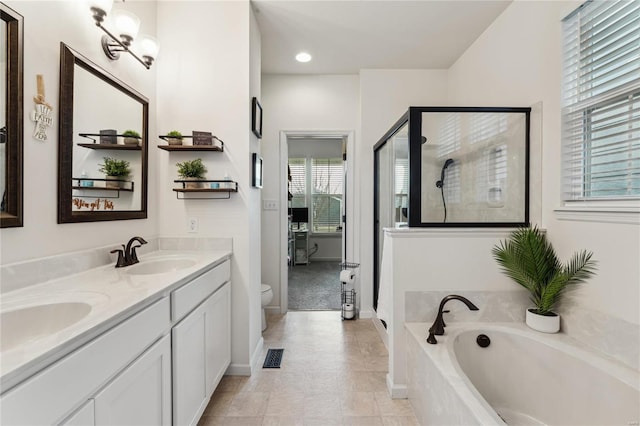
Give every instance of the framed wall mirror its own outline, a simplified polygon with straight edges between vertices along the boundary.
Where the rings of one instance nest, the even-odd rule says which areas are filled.
[[[4,4],[0,2],[0,58],[2,62],[0,66],[0,92],[4,95],[0,103],[0,187],[2,199],[0,205],[0,227],[23,227],[23,17],[19,14]]]
[[[147,218],[148,117],[148,99],[94,64],[65,44],[61,42],[59,144],[58,223],[135,219]]]

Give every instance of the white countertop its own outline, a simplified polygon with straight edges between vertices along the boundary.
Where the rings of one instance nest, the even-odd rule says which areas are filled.
[[[79,302],[91,305],[91,311],[84,318],[61,330],[48,334],[40,335],[19,345],[0,352],[0,386],[3,392],[48,365],[79,347],[140,310],[167,295],[173,290],[228,259],[232,254],[230,250],[194,251],[170,251],[165,250],[154,252],[140,257],[140,265],[155,259],[187,258],[195,260],[194,265],[179,270],[156,274],[133,275],[126,271],[138,265],[121,268],[115,268],[113,264],[2,294],[0,305],[0,312],[7,312],[40,305],[70,302]]]

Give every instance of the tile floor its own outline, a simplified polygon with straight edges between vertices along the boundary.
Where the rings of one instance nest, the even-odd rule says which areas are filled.
[[[267,319],[269,326],[264,333],[264,349],[261,359],[262,364],[268,348],[285,348],[280,369],[260,369],[250,377],[234,376],[225,376],[215,392],[199,423],[200,426],[221,425],[301,425],[305,426],[356,425],[376,426],[397,425],[418,425],[411,406],[407,400],[392,400],[388,395],[385,383],[388,361],[387,350],[370,320],[341,321],[340,312],[330,311],[298,312],[281,315],[270,315]]]

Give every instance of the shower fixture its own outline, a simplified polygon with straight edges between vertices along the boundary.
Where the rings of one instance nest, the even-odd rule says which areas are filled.
[[[447,209],[444,194],[445,175],[445,171],[450,165],[454,163],[453,159],[450,158],[445,161],[441,170],[441,174],[440,179],[436,183],[436,188],[440,188],[444,211],[444,216],[443,223],[446,223],[447,215]]]
[[[436,182],[436,187],[439,188],[443,188],[444,184],[445,176],[445,171],[450,165],[454,163],[453,159],[450,158],[445,161],[441,170],[441,175],[440,180]]]

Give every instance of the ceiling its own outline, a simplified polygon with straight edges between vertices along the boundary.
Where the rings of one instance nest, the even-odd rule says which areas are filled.
[[[468,1],[444,0],[252,0],[262,37],[262,72],[268,74],[357,74],[360,69],[445,69],[450,67],[511,2],[511,0],[474,0]],[[311,54],[313,58],[309,63],[298,63],[293,56],[303,50]]]

